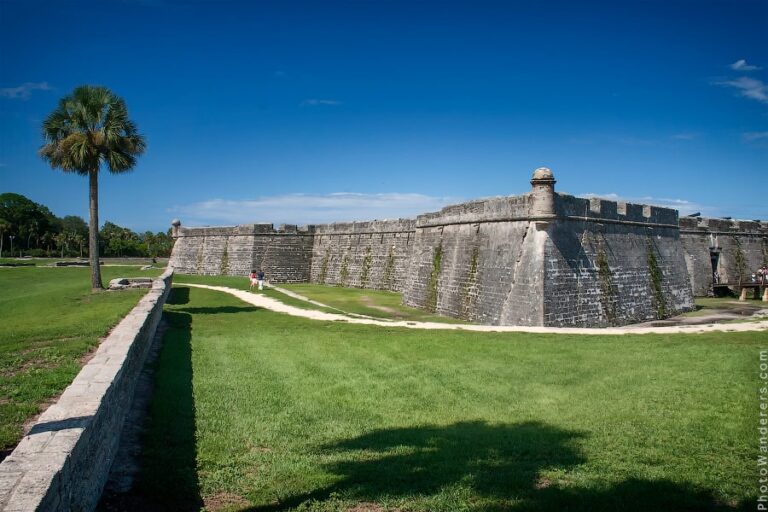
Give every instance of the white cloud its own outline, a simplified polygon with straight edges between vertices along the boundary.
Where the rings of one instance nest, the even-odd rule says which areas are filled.
[[[761,68],[757,66],[747,64],[746,59],[741,59],[728,66],[732,69],[738,71],[749,71],[760,70]]]
[[[678,210],[680,215],[683,216],[698,212],[705,216],[718,216],[720,212],[719,208],[707,206],[684,199],[659,198],[650,196],[640,197],[625,197],[614,193],[602,194],[588,193],[577,196],[584,198],[600,198],[612,201],[618,201],[636,204],[643,204],[671,208]]]
[[[3,97],[11,99],[19,99],[26,100],[31,97],[32,91],[39,90],[47,91],[52,89],[47,82],[34,83],[32,82],[26,82],[17,87],[4,88],[0,88],[0,97]]]
[[[333,106],[337,106],[342,104],[342,102],[337,100],[321,99],[311,98],[313,99],[307,99],[301,102],[301,106],[318,106],[322,105]]]
[[[742,134],[743,141],[750,142],[758,141],[764,139],[768,139],[768,132],[747,132]]]
[[[768,103],[768,86],[760,80],[747,77],[740,77],[732,80],[716,83],[719,85],[730,87],[737,89],[742,96],[759,101],[764,103]]]
[[[294,224],[318,224],[334,222],[412,218],[417,215],[432,211],[436,211],[449,204],[460,202],[460,198],[430,196],[414,193],[388,193],[374,194],[352,193],[333,193],[328,195],[295,194],[261,197],[250,200],[234,200],[214,199],[186,205],[175,206],[168,211],[180,218],[185,225],[191,226],[247,224],[251,223]]]
[[[693,140],[697,138],[698,136],[699,135],[695,133],[683,132],[682,133],[678,133],[671,136],[670,138],[674,140]]]

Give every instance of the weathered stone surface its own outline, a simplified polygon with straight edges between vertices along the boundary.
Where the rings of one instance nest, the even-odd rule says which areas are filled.
[[[716,255],[717,269],[722,283],[736,283],[741,279],[746,281],[757,268],[768,264],[768,222],[759,222],[737,221],[721,219],[682,217],[680,221],[680,236],[688,272],[694,295],[703,296],[711,292],[713,281],[712,254]]]
[[[130,406],[138,376],[141,370],[171,284],[173,272],[169,270],[152,283],[152,288],[101,344],[95,355],[81,371],[55,404],[46,410],[16,448],[0,465],[0,510],[11,511],[59,510],[64,511],[94,510],[115,455],[122,426]]]
[[[497,325],[598,326],[620,325],[668,316],[693,308],[692,294],[705,295],[711,291],[712,277],[709,248],[713,239],[720,255],[720,279],[730,281],[738,278],[740,267],[750,273],[768,261],[768,227],[767,223],[680,218],[674,209],[598,199],[584,199],[554,192],[555,179],[550,169],[536,169],[529,194],[480,200],[450,206],[409,219],[316,225],[304,230],[290,226],[254,225],[225,228],[174,228],[179,233],[171,260],[180,273],[247,275],[252,268],[262,267],[272,282],[310,282],[353,287],[402,291],[405,304],[476,322]]]
[[[110,280],[108,287],[111,290],[117,290],[131,288],[151,288],[153,280],[150,278],[137,277],[139,278],[117,278]]]

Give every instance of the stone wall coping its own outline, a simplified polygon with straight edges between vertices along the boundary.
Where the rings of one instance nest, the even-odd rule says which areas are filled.
[[[141,369],[171,286],[173,270],[170,266],[161,276],[154,280],[151,288],[100,344],[96,352],[54,404],[45,410],[16,448],[0,465],[0,510],[8,512],[42,510],[94,510],[110,469],[124,420],[130,407],[137,376]]]

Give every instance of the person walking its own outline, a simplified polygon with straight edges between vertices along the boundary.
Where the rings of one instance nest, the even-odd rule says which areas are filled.
[[[265,276],[263,269],[259,269],[259,270],[257,274],[258,290],[263,290],[263,288]]]
[[[250,286],[250,290],[252,291],[254,287],[258,284],[258,277],[257,273],[255,269],[252,269],[251,273],[249,274]]]

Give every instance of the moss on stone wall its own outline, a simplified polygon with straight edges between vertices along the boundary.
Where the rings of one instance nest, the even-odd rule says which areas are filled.
[[[360,280],[360,287],[365,288],[368,282],[370,270],[372,262],[372,250],[369,245],[366,250],[366,253],[362,263],[361,273]]]
[[[220,275],[229,275],[229,264],[228,251],[226,243],[225,243],[221,261]]]
[[[337,284],[338,286],[345,287],[347,283],[349,275],[348,265],[349,261],[349,254],[345,253],[343,257],[340,269],[340,274],[339,281]]]
[[[330,250],[326,249],[325,253],[322,260],[321,265],[320,271],[318,277],[318,282],[321,284],[325,284],[326,280],[330,254]]]
[[[475,246],[472,251],[469,264],[469,270],[466,282],[462,288],[462,318],[469,319],[470,313],[473,305],[476,299],[477,285],[478,262],[479,256],[479,247]]]
[[[662,289],[663,275],[659,267],[655,249],[651,241],[649,241],[647,245],[647,262],[649,273],[650,283],[654,297],[654,301],[657,314],[657,318],[661,319],[666,317],[666,301]]]
[[[427,287],[427,293],[425,306],[428,311],[435,312],[437,308],[439,274],[441,270],[443,253],[442,242],[433,250],[432,267]]]
[[[394,250],[394,245],[389,250],[386,262],[382,280],[382,288],[387,289],[391,289],[395,263]]]
[[[614,325],[616,318],[616,295],[613,283],[612,274],[604,247],[601,245],[598,250],[596,262],[600,284],[601,295],[600,296],[600,302],[605,315],[609,322]]]

